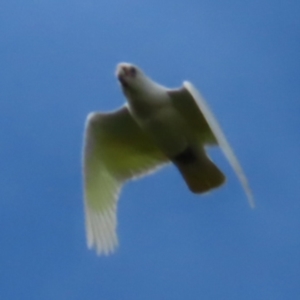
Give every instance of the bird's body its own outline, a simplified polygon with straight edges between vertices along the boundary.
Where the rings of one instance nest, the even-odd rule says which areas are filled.
[[[144,79],[150,84],[146,85],[141,85],[143,89],[129,89],[123,86],[124,95],[126,96],[128,108],[131,115],[136,122],[140,127],[159,147],[168,157],[175,155],[183,150],[187,145],[186,136],[186,132],[184,132],[184,123],[180,115],[172,105],[170,96],[166,91],[167,89],[155,83],[149,78],[143,75]]]
[[[128,180],[147,173],[163,165],[171,162],[178,168],[190,190],[195,193],[203,193],[218,187],[224,183],[225,177],[215,164],[206,156],[205,147],[209,145],[220,145],[243,183],[250,200],[252,200],[250,191],[240,166],[222,132],[203,100],[191,84],[186,82],[181,89],[168,89],[154,82],[135,66],[123,62],[117,66],[117,76],[121,84],[127,103],[123,108],[111,113],[94,113],[89,115],[86,128],[84,157],[85,201],[88,243],[90,247],[95,246],[99,254],[107,254],[113,251],[117,245],[116,228],[116,208],[119,191],[123,183]]]
[[[186,125],[184,121],[180,116],[177,111],[167,102],[171,102],[170,99],[165,99],[165,103],[159,107],[154,108],[149,115],[143,118],[143,114],[139,114],[139,111],[134,109],[134,107],[129,106],[131,114],[134,119],[143,131],[151,137],[155,143],[166,156],[170,158],[176,155],[184,150],[188,145],[188,137]]]

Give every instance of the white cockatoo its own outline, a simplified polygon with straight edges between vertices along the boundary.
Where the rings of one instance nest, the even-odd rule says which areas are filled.
[[[115,111],[106,113],[95,112],[88,115],[86,123],[83,158],[85,215],[88,248],[95,247],[98,254],[108,254],[114,251],[118,243],[116,230],[117,224],[117,203],[121,187],[127,181],[147,174],[166,164],[173,163],[180,172],[188,187],[194,193],[204,193],[220,186],[225,182],[225,176],[206,154],[205,147],[216,145],[220,146],[240,180],[246,192],[250,205],[254,208],[254,201],[247,180],[239,163],[216,120],[198,91],[190,82],[184,81],[182,88],[170,89],[160,85],[153,81],[137,66],[127,63],[121,63],[117,66],[116,75],[120,83],[127,102],[124,106]]]

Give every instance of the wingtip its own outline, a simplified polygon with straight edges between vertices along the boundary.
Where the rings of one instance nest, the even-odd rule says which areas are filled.
[[[103,212],[99,212],[95,211],[87,206],[86,209],[86,239],[88,249],[96,251],[97,255],[102,256],[107,256],[113,253],[116,249],[118,245],[118,240],[116,232],[116,225],[117,225],[115,209],[114,207],[109,210]]]
[[[92,242],[88,240],[87,243],[87,247],[89,250],[93,250],[96,252],[97,256],[107,256],[111,255],[115,253],[118,247],[118,241],[116,240],[115,239],[114,244],[107,247],[99,244],[95,242],[95,243]]]
[[[251,209],[255,209],[256,208],[256,204],[254,199],[254,195],[253,197],[252,192],[249,196],[248,194],[248,202],[250,206]]]

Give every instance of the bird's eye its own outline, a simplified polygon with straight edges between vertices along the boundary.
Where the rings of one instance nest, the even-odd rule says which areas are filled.
[[[130,67],[129,70],[130,75],[133,77],[135,77],[137,73],[137,69],[134,67]]]

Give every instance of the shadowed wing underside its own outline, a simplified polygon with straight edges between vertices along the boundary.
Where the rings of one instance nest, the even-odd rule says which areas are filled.
[[[145,174],[168,162],[168,160],[163,154],[140,129],[132,118],[126,106],[112,113],[93,113],[88,116],[86,124],[85,140],[83,161],[84,173],[85,205],[86,219],[87,241],[90,248],[94,246],[99,254],[108,254],[114,250],[117,245],[116,224],[116,207],[119,193],[122,185],[125,181]]]

